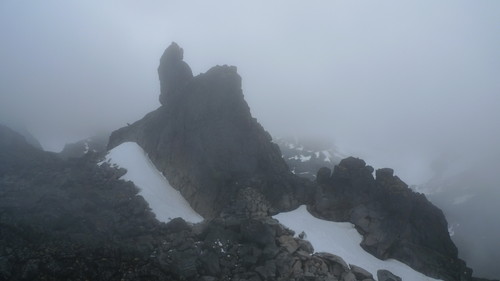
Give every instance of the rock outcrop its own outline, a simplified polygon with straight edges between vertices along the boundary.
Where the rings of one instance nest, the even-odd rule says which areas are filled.
[[[320,169],[317,176],[317,182],[319,186],[315,199],[315,204],[310,208],[317,216],[334,221],[345,221],[352,222],[364,237],[361,245],[365,250],[382,259],[394,258],[406,263],[413,268],[430,276],[447,280],[469,280],[471,272],[457,256],[457,249],[449,237],[446,220],[441,210],[430,203],[423,194],[413,193],[406,184],[393,174],[393,169],[381,169],[376,171],[376,178],[373,177],[373,168],[360,159],[350,157],[343,160],[334,168],[333,173],[327,168]]]
[[[183,61],[183,49],[179,47],[176,43],[172,43],[165,51],[160,60],[160,65],[158,69],[158,72],[160,80],[160,88],[161,92],[159,100],[162,105],[168,104],[170,99],[174,98],[182,89],[193,76],[192,72],[188,64]]]
[[[108,145],[108,150],[126,141],[136,141],[147,153],[158,169],[163,172],[174,188],[178,189],[196,211],[206,218],[215,217],[226,207],[228,202],[234,200],[240,189],[249,187],[261,193],[271,205],[270,212],[274,213],[278,210],[289,210],[310,198],[313,191],[311,184],[299,179],[291,173],[282,158],[278,146],[271,142],[271,137],[251,115],[249,107],[244,99],[241,87],[241,78],[233,66],[215,66],[205,73],[191,78],[189,67],[182,60],[182,50],[173,42],[164,53],[160,62],[159,70],[161,85],[161,100],[167,101],[164,105],[133,124],[113,132]]]

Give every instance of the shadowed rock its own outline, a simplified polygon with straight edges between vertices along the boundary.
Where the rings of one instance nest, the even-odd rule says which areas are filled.
[[[161,93],[159,98],[161,105],[166,105],[171,98],[178,94],[181,89],[193,76],[192,72],[188,64],[183,61],[183,49],[178,46],[174,41],[164,52],[160,60],[160,64],[158,68],[158,72],[159,76]]]
[[[408,264],[413,268],[428,275],[447,280],[465,280],[470,277],[471,272],[462,260],[458,259],[458,251],[449,236],[446,220],[441,210],[428,201],[424,195],[412,192],[403,181],[393,174],[393,170],[388,168],[376,170],[376,180],[373,176],[373,168],[360,159],[350,157],[341,161],[339,165],[335,166],[333,173],[328,178],[329,172],[325,169],[318,171],[318,181],[319,186],[314,206],[310,209],[320,217],[336,221],[347,221],[353,223],[363,236],[361,245],[364,249],[380,259],[394,258]]]
[[[313,191],[311,184],[294,176],[289,170],[276,144],[272,143],[271,137],[252,116],[241,89],[241,79],[235,66],[216,66],[204,73],[192,78],[188,66],[182,60],[182,50],[174,43],[165,51],[160,64],[159,71],[162,92],[160,99],[168,100],[167,104],[148,114],[142,119],[129,126],[117,130],[111,135],[108,150],[126,141],[136,141],[147,153],[158,169],[163,172],[174,188],[178,189],[196,211],[205,217],[215,217],[235,198],[240,189],[249,187],[263,194],[265,199],[271,204],[270,213],[279,210],[289,210],[306,200],[308,196],[303,194],[306,190]]]

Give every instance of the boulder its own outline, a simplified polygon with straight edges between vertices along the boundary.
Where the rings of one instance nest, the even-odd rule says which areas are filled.
[[[391,273],[390,271],[386,270],[379,270],[378,269],[377,274],[378,281],[401,281],[403,280],[399,277]]]
[[[355,276],[357,280],[373,279],[373,275],[371,273],[364,269],[358,266],[350,264],[351,271]]]
[[[326,167],[323,167],[318,170],[316,178],[316,182],[319,184],[327,184],[330,178],[331,174],[331,169],[330,169]]]
[[[349,269],[349,267],[345,261],[340,257],[330,253],[320,252],[319,252],[312,255],[319,257],[332,264],[341,266],[344,271],[348,271]]]
[[[289,253],[294,253],[298,248],[299,250],[299,245],[292,236],[280,236],[278,240],[280,244],[280,246],[285,248]]]
[[[357,281],[356,276],[351,272],[344,272],[346,273],[342,274],[341,280],[344,281]]]

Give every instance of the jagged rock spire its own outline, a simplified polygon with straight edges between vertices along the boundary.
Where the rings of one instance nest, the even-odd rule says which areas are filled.
[[[159,98],[161,105],[166,105],[171,98],[176,95],[179,89],[186,85],[188,81],[192,79],[193,77],[192,71],[187,63],[183,61],[183,49],[179,47],[180,46],[173,41],[170,46],[165,50],[160,60],[160,64],[158,68],[158,72],[159,76],[161,93]]]

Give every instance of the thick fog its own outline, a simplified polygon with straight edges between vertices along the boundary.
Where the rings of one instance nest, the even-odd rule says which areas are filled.
[[[0,4],[0,121],[20,123],[38,137],[46,149],[58,150],[64,141],[79,139],[99,131],[111,131],[132,122],[159,106],[159,83],[156,70],[163,51],[173,40],[184,48],[185,60],[197,75],[217,64],[235,65],[243,79],[243,90],[253,114],[273,136],[304,135],[331,138],[339,149],[346,154],[361,157],[376,168],[391,167],[408,183],[420,183],[432,176],[430,163],[443,156],[462,159],[497,151],[500,140],[500,1],[494,1],[288,1],[105,1],[25,1],[3,0]]]

